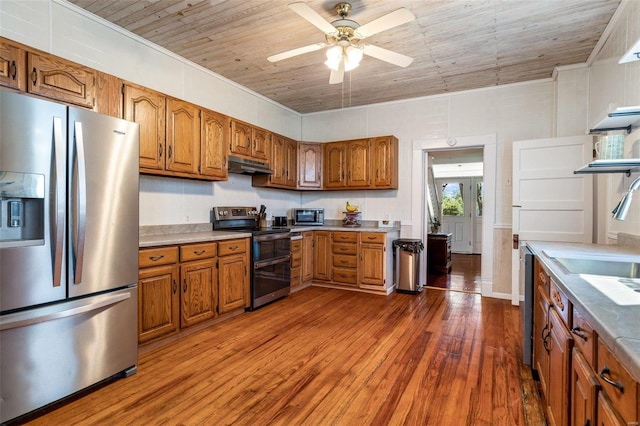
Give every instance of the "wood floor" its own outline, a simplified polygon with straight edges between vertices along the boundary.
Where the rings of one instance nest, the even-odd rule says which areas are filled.
[[[429,272],[426,285],[432,287],[448,289],[458,291],[464,291],[477,293],[481,293],[481,255],[477,254],[457,254],[452,254],[451,271],[447,274]]]
[[[316,287],[310,287],[256,311],[241,315],[140,356],[137,375],[114,382],[31,421],[31,425],[268,425],[514,425],[537,424],[537,420],[527,421],[523,402],[531,399],[532,382],[529,370],[521,368],[521,346],[518,308],[503,300],[485,298],[473,293],[426,289],[420,295],[393,294],[387,297]]]

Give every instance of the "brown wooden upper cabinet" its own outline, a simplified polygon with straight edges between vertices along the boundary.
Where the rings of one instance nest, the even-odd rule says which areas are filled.
[[[167,100],[167,145],[165,165],[165,170],[197,175],[200,157],[200,109],[195,105],[176,99],[168,97]]]
[[[324,189],[342,189],[346,188],[346,180],[347,158],[346,142],[333,142],[325,144],[324,149],[323,161],[324,161],[323,177]]]
[[[43,52],[38,52],[4,38],[0,38],[0,85],[54,100],[90,108],[94,108],[96,71],[92,69]]]
[[[353,188],[368,189],[397,189],[398,172],[397,167],[397,155],[398,149],[397,138],[389,136],[367,139],[360,139],[327,143],[324,147],[324,168],[323,181],[325,189],[349,189]]]
[[[372,159],[372,171],[373,187],[381,189],[398,189],[398,139],[393,136],[385,136],[371,139]]]
[[[238,156],[265,162],[269,162],[269,153],[271,137],[271,132],[234,119],[232,119],[230,124],[231,132],[231,140],[229,144],[229,153]]]
[[[0,39],[0,86],[2,86],[22,91],[26,91],[26,51],[19,45],[4,39]]]
[[[197,106],[190,103],[166,96],[161,93],[132,84],[124,84],[124,119],[140,123],[140,169],[141,173],[211,180],[227,180],[227,170],[226,143],[228,139],[228,117],[211,111],[202,110]]]
[[[229,139],[229,117],[219,113],[208,110],[202,110],[201,127],[200,173],[205,176],[218,180],[227,180],[228,176],[227,143]]]
[[[296,141],[277,134],[272,134],[271,139],[271,150],[269,158],[269,165],[274,174],[268,175],[257,175],[252,177],[252,185],[259,187],[270,187],[292,189],[296,189],[297,164],[298,160],[297,155],[298,145]]]
[[[297,187],[300,189],[322,189],[323,146],[325,144],[317,143],[300,142],[298,146],[298,176]]]
[[[160,171],[164,170],[166,133],[165,123],[166,113],[166,100],[163,94],[136,85],[126,84],[124,88],[124,119],[140,124],[140,157],[139,166],[141,171],[147,172]]]

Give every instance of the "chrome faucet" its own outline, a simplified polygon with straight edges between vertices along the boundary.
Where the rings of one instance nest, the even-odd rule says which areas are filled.
[[[624,221],[629,210],[632,199],[632,193],[640,187],[640,177],[638,177],[630,184],[629,188],[625,194],[613,210],[613,218],[617,220]]]

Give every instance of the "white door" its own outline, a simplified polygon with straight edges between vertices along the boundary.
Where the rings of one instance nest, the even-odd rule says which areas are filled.
[[[520,244],[527,240],[592,243],[592,175],[576,174],[572,172],[592,160],[593,141],[591,136],[570,137],[517,141],[513,143],[512,231],[514,239],[518,239]],[[519,285],[519,254],[517,246],[514,241],[512,253],[512,303],[517,306],[522,290]]]
[[[442,232],[452,234],[452,252],[461,253],[472,253],[472,238],[471,213],[474,205],[471,188],[471,178],[442,178],[437,180],[439,188],[441,192],[442,214]]]

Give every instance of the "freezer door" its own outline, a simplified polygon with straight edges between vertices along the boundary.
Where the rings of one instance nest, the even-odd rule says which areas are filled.
[[[66,157],[67,135],[66,106],[0,90],[0,311],[4,312],[28,306],[60,300],[66,297],[65,252]]]
[[[27,413],[78,391],[134,366],[137,362],[137,286],[104,294],[6,315],[0,317],[0,423]]]
[[[139,214],[138,195],[139,183],[138,176],[139,128],[138,124],[76,108],[69,108],[68,132],[70,136],[69,157],[69,225],[68,229],[69,241],[68,273],[69,277],[69,297],[75,297],[130,285],[137,282],[138,268],[138,236]]]

